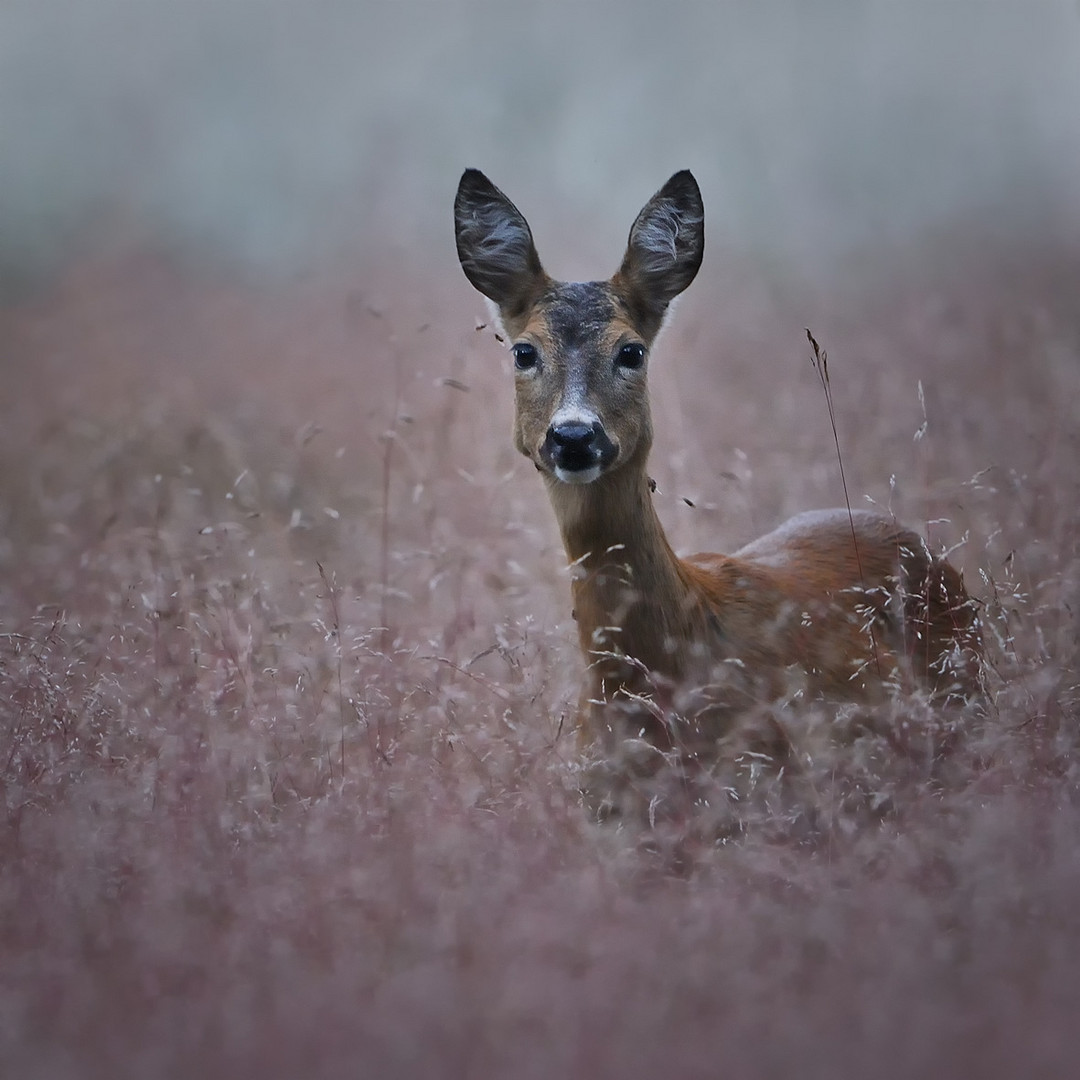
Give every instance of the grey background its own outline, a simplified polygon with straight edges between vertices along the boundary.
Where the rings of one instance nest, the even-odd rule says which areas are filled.
[[[282,0],[8,0],[0,11],[0,262],[9,274],[50,268],[93,220],[122,220],[167,246],[189,247],[259,269],[287,270],[358,253],[369,241],[449,258],[449,200],[462,166],[479,165],[523,207],[538,234],[578,241],[584,265],[552,265],[563,277],[596,272],[591,259],[614,259],[632,214],[672,170],[689,165],[699,175],[709,209],[710,241],[818,274],[883,245],[899,246],[958,222],[997,234],[1080,235],[1080,10],[1074,2],[938,3],[493,3],[477,0],[393,4]]]

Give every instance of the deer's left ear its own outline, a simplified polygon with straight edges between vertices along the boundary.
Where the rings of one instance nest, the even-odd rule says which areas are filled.
[[[624,287],[632,304],[650,318],[661,319],[669,303],[692,282],[700,267],[704,252],[704,206],[698,185],[690,170],[682,170],[672,176],[641,210],[630,231],[627,250],[617,275]]]

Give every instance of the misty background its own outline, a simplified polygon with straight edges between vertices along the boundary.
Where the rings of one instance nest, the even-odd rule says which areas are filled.
[[[561,0],[535,5],[466,0],[414,3],[272,0],[8,0],[0,9],[0,261],[8,282],[50,271],[101,222],[133,231],[143,240],[275,273],[391,249],[424,266],[453,264],[450,202],[462,167],[482,167],[526,211],[550,269],[559,276],[597,276],[617,261],[629,222],[647,197],[677,168],[692,167],[705,190],[710,243],[815,274],[882,246],[895,249],[957,224],[999,237],[1080,239],[1080,9],[1073,0],[1003,3],[592,3]]]

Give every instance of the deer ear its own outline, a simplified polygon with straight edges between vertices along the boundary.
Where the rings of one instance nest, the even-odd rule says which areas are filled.
[[[704,206],[698,185],[690,170],[682,170],[672,176],[641,210],[630,231],[627,250],[618,274],[632,304],[645,318],[660,320],[670,302],[690,284],[700,268],[704,251]]]
[[[472,285],[497,305],[504,319],[520,317],[536,298],[546,278],[533,242],[531,231],[524,217],[509,199],[479,170],[467,168],[460,181],[454,205],[457,252],[463,269]]]

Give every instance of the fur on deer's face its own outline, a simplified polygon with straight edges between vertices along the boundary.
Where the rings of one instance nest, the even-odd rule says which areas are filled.
[[[676,173],[642,210],[631,229],[627,250],[618,272],[607,282],[566,283],[553,281],[542,269],[527,222],[510,200],[477,170],[464,172],[455,204],[456,244],[463,269],[474,286],[493,302],[514,352],[516,389],[515,443],[549,478],[569,484],[589,483],[627,461],[643,461],[653,441],[646,383],[646,357],[672,299],[694,279],[704,251],[703,210],[698,186],[689,172]]]
[[[506,327],[514,340],[516,405],[515,445],[545,473],[567,483],[586,483],[639,454],[647,454],[652,438],[646,379],[647,340],[619,295],[608,282],[551,283],[518,327]]]

